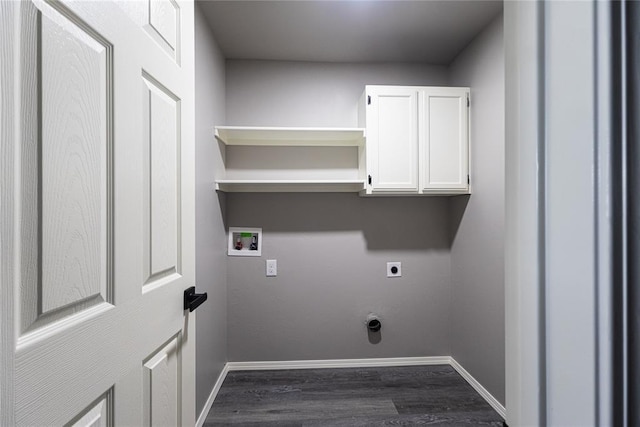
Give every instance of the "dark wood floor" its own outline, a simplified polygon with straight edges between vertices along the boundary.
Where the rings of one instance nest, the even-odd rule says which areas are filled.
[[[205,421],[205,426],[314,426],[379,426],[394,425],[502,426],[502,419],[491,407],[454,369],[447,365],[403,367],[281,370],[275,371],[235,371],[229,372]]]

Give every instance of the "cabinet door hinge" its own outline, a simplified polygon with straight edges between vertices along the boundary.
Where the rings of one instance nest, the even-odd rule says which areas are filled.
[[[470,185],[470,175],[468,175],[467,178],[468,185]]]
[[[467,107],[470,107],[470,100],[468,96],[467,97]]]
[[[368,184],[371,185],[372,183],[372,179],[371,175],[368,175]]]
[[[370,105],[371,105],[371,96],[369,96],[371,95],[367,96],[367,104]]]

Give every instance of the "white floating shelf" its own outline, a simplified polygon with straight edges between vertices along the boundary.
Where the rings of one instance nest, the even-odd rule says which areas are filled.
[[[288,128],[280,127],[251,127],[229,126],[215,126],[215,137],[226,145],[255,145],[278,146],[363,146],[365,139],[365,129],[361,128],[312,128],[292,127]]]
[[[216,190],[226,192],[358,192],[365,189],[365,180],[217,180],[215,186]]]

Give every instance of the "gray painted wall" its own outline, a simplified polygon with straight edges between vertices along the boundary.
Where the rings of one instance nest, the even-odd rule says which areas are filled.
[[[247,194],[235,193],[228,196],[229,226],[259,226],[263,228],[263,256],[259,258],[230,257],[228,263],[229,361],[326,359],[449,355],[448,333],[450,268],[447,200],[442,198],[361,198],[354,194]],[[381,315],[383,326],[378,341],[376,336],[369,337],[364,322],[369,311]],[[386,261],[402,261],[402,277],[388,279],[386,275]],[[278,277],[265,278],[265,259],[278,259]]]
[[[357,127],[357,102],[366,84],[425,85],[447,85],[447,67],[416,64],[356,64],[235,60],[228,60],[227,65],[227,125],[282,126]]]
[[[213,125],[225,121],[225,61],[214,40],[211,31],[200,10],[200,5],[195,6],[196,91],[196,281],[197,291],[208,293],[208,301],[196,310],[196,417],[201,412],[227,359],[226,268],[224,209],[224,195],[219,196],[213,189],[215,174],[222,170],[223,153],[213,136]]]
[[[322,359],[449,355],[450,272],[449,202],[447,198],[361,198],[354,194],[250,194],[232,193],[227,196],[228,226],[263,227],[263,256],[259,258],[228,258],[228,356],[230,361]],[[415,65],[332,64],[248,61],[227,61],[227,125],[301,126],[357,126],[357,102],[366,84],[443,85],[447,83],[447,68]],[[363,321],[371,310],[382,317],[383,327],[379,337],[368,335]],[[386,279],[386,261],[402,261],[403,278]],[[265,278],[265,259],[278,259],[278,278]]]
[[[451,218],[462,218],[453,222],[451,256],[452,273],[451,332],[451,355],[504,405],[505,399],[505,311],[504,288],[504,215],[505,204],[504,177],[504,65],[503,24],[501,15],[476,38],[455,60],[450,67],[450,85],[471,87],[472,106],[471,125],[471,161],[472,195],[451,198]]]

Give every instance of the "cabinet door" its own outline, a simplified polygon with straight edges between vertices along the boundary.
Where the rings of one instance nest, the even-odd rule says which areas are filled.
[[[418,118],[417,114],[418,98],[418,90],[414,88],[392,87],[373,87],[367,90],[368,99],[366,108],[367,136],[367,155],[368,171],[371,181],[367,193],[418,193]]]
[[[469,189],[468,175],[469,168],[468,107],[467,101],[469,92],[467,88],[425,88],[420,91],[420,146],[422,166],[421,183],[421,192],[426,193],[468,193]]]

